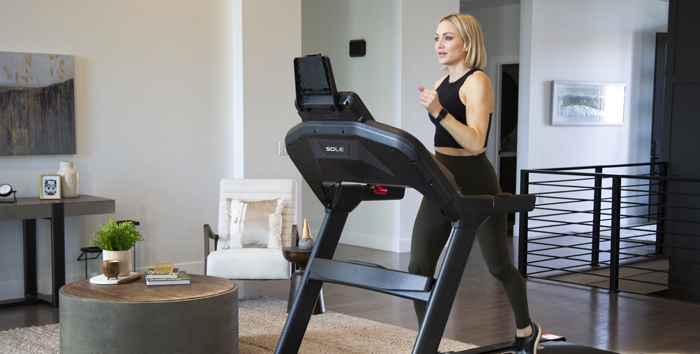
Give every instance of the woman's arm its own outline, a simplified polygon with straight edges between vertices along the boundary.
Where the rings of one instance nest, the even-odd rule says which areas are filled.
[[[466,117],[467,125],[462,124],[453,117],[451,115],[441,121],[442,125],[455,139],[464,148],[474,155],[477,155],[485,151],[486,136],[489,126],[489,118],[494,106],[494,95],[491,83],[487,75],[482,72],[478,71],[470,76],[461,87],[460,92],[460,98],[466,107]]]
[[[465,82],[460,89],[460,98],[465,105],[467,126],[458,121],[450,114],[442,120],[440,122],[443,126],[463,148],[473,155],[477,155],[485,151],[484,147],[489,124],[489,116],[493,110],[494,102],[493,88],[489,79],[483,72],[477,71],[470,76]],[[442,108],[439,102],[438,96],[436,91],[424,89],[420,86],[421,94],[420,103],[424,106],[433,117],[437,117]]]

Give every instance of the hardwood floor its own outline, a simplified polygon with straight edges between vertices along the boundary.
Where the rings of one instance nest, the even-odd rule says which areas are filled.
[[[38,326],[59,323],[59,309],[55,309],[47,305],[31,305],[33,306],[13,307],[15,308],[0,309],[0,331],[31,326]]]
[[[545,332],[566,336],[568,342],[623,353],[700,353],[700,304],[629,294],[610,294],[603,290],[538,280],[527,280],[531,317],[542,326]],[[444,337],[481,346],[511,340],[514,333],[514,322],[509,304],[498,282],[489,275],[476,244],[469,259]],[[323,289],[326,309],[414,330],[418,329],[411,301],[369,291],[333,284],[325,284]],[[59,310],[45,305],[32,306],[0,310],[0,330],[59,322]],[[356,260],[380,264],[388,268],[406,270],[409,259],[407,252],[400,254],[346,245],[339,245],[335,260]],[[285,300],[288,296],[289,281],[277,281],[255,282],[239,282],[244,295],[260,294]]]

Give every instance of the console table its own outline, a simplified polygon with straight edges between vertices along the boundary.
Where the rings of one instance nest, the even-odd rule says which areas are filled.
[[[64,217],[115,213],[115,200],[86,195],[77,198],[54,200],[43,200],[38,197],[30,198],[17,198],[17,202],[13,204],[0,204],[0,221],[13,220],[23,220],[24,270],[24,288],[25,298],[0,301],[0,308],[28,305],[48,301],[54,308],[59,306],[59,289],[66,283],[65,276],[65,242]],[[52,293],[48,295],[38,294],[36,220],[37,219],[47,219],[51,221],[51,245]]]

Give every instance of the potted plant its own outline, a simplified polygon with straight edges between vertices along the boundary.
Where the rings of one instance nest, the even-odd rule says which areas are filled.
[[[135,225],[129,221],[118,223],[113,219],[110,218],[109,224],[100,224],[102,230],[93,232],[94,240],[89,241],[89,246],[96,246],[103,250],[103,260],[119,260],[120,264],[120,269],[119,276],[128,276],[132,267],[132,262],[130,249],[134,246],[136,242],[145,240],[137,230]]]

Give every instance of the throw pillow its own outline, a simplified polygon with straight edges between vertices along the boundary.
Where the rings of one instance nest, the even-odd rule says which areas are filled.
[[[217,252],[219,250],[230,249],[230,237],[229,235],[231,227],[231,198],[226,198],[226,208],[225,213],[219,213],[219,225],[218,229],[219,231],[218,240],[216,248]]]
[[[230,206],[230,248],[240,247],[245,248],[281,248],[282,212],[284,205],[284,198],[276,198],[278,199],[259,201],[244,201],[232,199]]]

